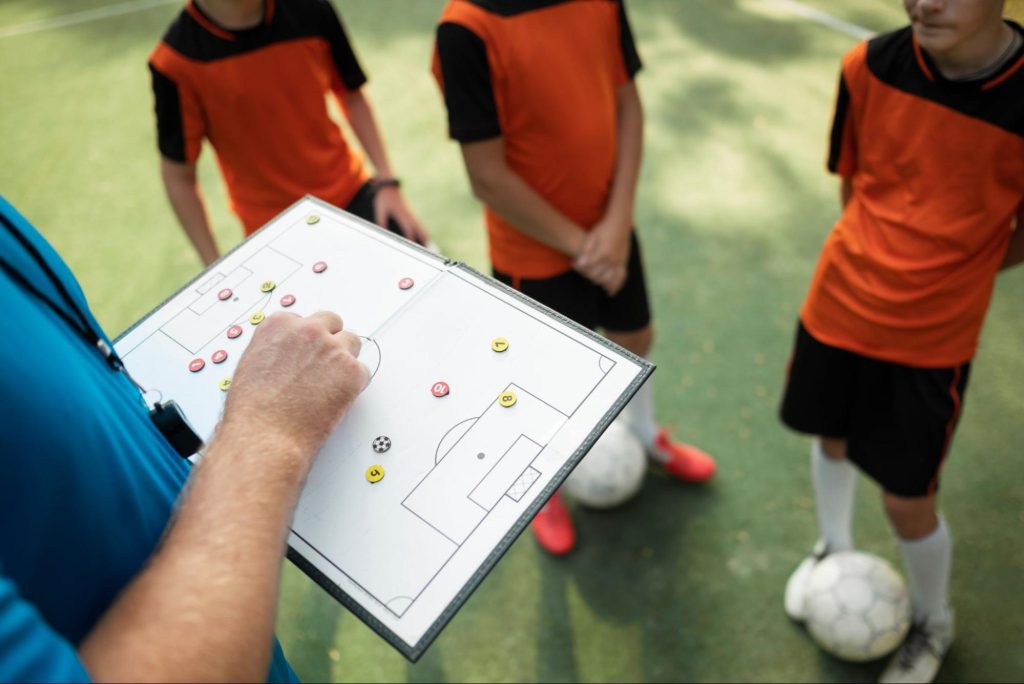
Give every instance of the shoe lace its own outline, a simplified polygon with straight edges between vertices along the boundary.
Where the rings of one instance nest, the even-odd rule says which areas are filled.
[[[899,653],[898,664],[901,669],[906,670],[912,670],[919,658],[926,651],[938,655],[932,645],[928,634],[922,629],[915,626],[911,631]]]

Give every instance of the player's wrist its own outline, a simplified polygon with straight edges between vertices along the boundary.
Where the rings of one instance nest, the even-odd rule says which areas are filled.
[[[585,252],[589,234],[581,228],[579,228],[566,236],[563,242],[563,251],[567,254],[574,260],[579,259]]]
[[[627,202],[621,201],[617,202],[613,201],[607,206],[603,215],[597,225],[605,226],[628,232],[631,231],[635,223],[634,208],[631,202]]]
[[[631,215],[626,214],[622,215],[615,215],[607,216],[599,225],[607,234],[616,236],[618,238],[622,238],[629,235],[633,231],[634,222]]]
[[[379,175],[372,178],[371,183],[376,189],[380,190],[386,188],[392,188],[397,189],[401,187],[401,183],[400,179],[390,174]]]

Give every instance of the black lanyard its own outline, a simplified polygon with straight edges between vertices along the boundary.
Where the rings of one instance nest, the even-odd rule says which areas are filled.
[[[99,332],[93,328],[88,319],[78,306],[62,281],[54,272],[37,248],[4,215],[0,214],[0,220],[22,247],[32,258],[61,296],[68,309],[74,314],[74,319],[66,310],[48,297],[0,254],[0,266],[7,272],[9,276],[45,304],[91,346],[97,349],[111,368],[116,371],[123,372],[141,391],[145,392],[128,374],[121,359],[107,343]]]
[[[123,374],[144,395],[147,391],[137,383],[128,372],[120,358],[103,337],[91,324],[85,313],[80,309],[62,281],[56,274],[36,247],[7,217],[0,213],[0,221],[45,274],[62,299],[68,310],[51,299],[0,254],[0,267],[16,282],[46,305],[90,346],[97,349],[112,370]],[[177,404],[172,400],[165,402],[156,402],[150,413],[151,420],[182,457],[189,457],[202,446],[202,441],[195,433]]]

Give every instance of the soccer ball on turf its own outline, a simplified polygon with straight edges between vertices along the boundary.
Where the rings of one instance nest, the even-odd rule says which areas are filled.
[[[814,640],[825,650],[842,659],[859,662],[880,658],[894,650],[903,640],[910,626],[910,604],[903,578],[887,561],[872,554],[856,551],[846,551],[830,554],[816,564],[809,576],[805,601],[807,627]]]
[[[614,420],[567,479],[565,486],[567,493],[584,506],[601,509],[619,506],[633,497],[642,486],[647,467],[645,449],[627,426]]]

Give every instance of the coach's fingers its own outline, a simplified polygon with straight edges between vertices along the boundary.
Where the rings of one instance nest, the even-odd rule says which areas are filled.
[[[336,313],[331,311],[321,310],[310,315],[308,319],[325,328],[332,335],[343,331],[343,319]]]
[[[334,336],[347,352],[348,351],[354,357],[358,357],[362,346],[362,338],[350,331],[340,331]]]
[[[371,373],[367,365],[362,362],[357,360],[356,366],[360,375],[360,391],[365,390],[369,384],[372,377]]]

